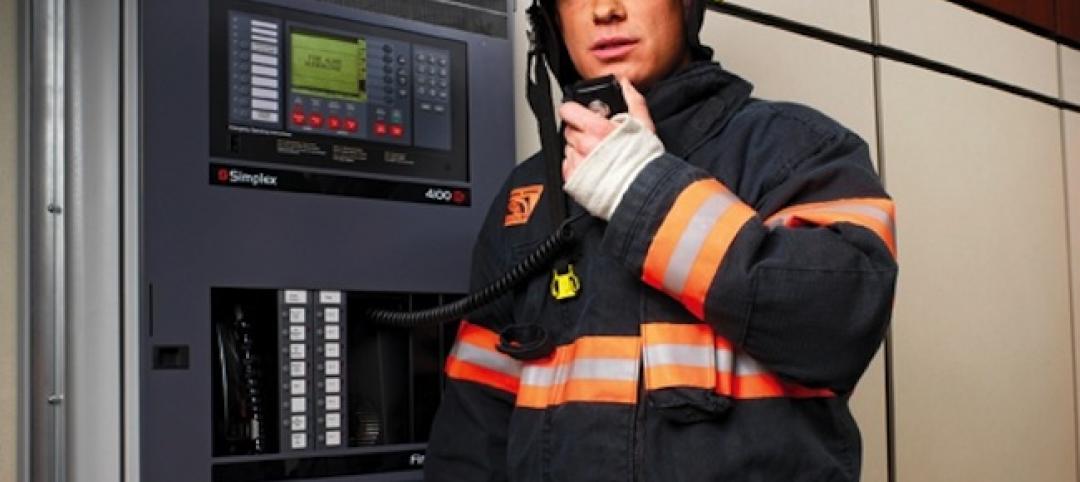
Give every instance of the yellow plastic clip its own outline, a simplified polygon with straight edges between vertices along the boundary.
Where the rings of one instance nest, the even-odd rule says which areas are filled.
[[[561,300],[570,299],[576,297],[581,287],[580,280],[574,271],[574,267],[571,263],[567,268],[567,272],[562,274],[558,273],[557,269],[553,271],[553,275],[550,287],[552,296],[557,300]]]

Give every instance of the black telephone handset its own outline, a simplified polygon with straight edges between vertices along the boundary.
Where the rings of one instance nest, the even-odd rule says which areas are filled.
[[[616,114],[627,112],[628,108],[622,93],[620,84],[612,74],[602,77],[580,81],[566,88],[564,92],[564,100],[577,102],[592,111],[606,118],[610,118]]]

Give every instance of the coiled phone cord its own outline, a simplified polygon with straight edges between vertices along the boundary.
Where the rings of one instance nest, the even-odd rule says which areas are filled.
[[[578,217],[566,221],[521,262],[499,278],[478,291],[451,303],[424,310],[409,312],[402,312],[374,309],[367,311],[368,319],[378,324],[407,329],[459,320],[467,314],[494,301],[550,265],[561,253],[566,248],[574,244],[576,235],[572,224]]]

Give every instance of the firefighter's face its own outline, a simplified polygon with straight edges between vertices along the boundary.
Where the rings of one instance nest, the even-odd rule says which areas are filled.
[[[561,30],[571,58],[579,74],[586,79],[612,74],[627,77],[637,88],[647,88],[677,67],[689,61],[689,54],[685,46],[684,21],[682,0],[557,0],[557,6]]]

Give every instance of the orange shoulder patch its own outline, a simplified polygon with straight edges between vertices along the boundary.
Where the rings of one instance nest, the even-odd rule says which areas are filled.
[[[516,188],[511,191],[508,200],[507,211],[504,222],[504,227],[516,226],[526,224],[539,201],[543,191],[543,185],[537,184]]]

